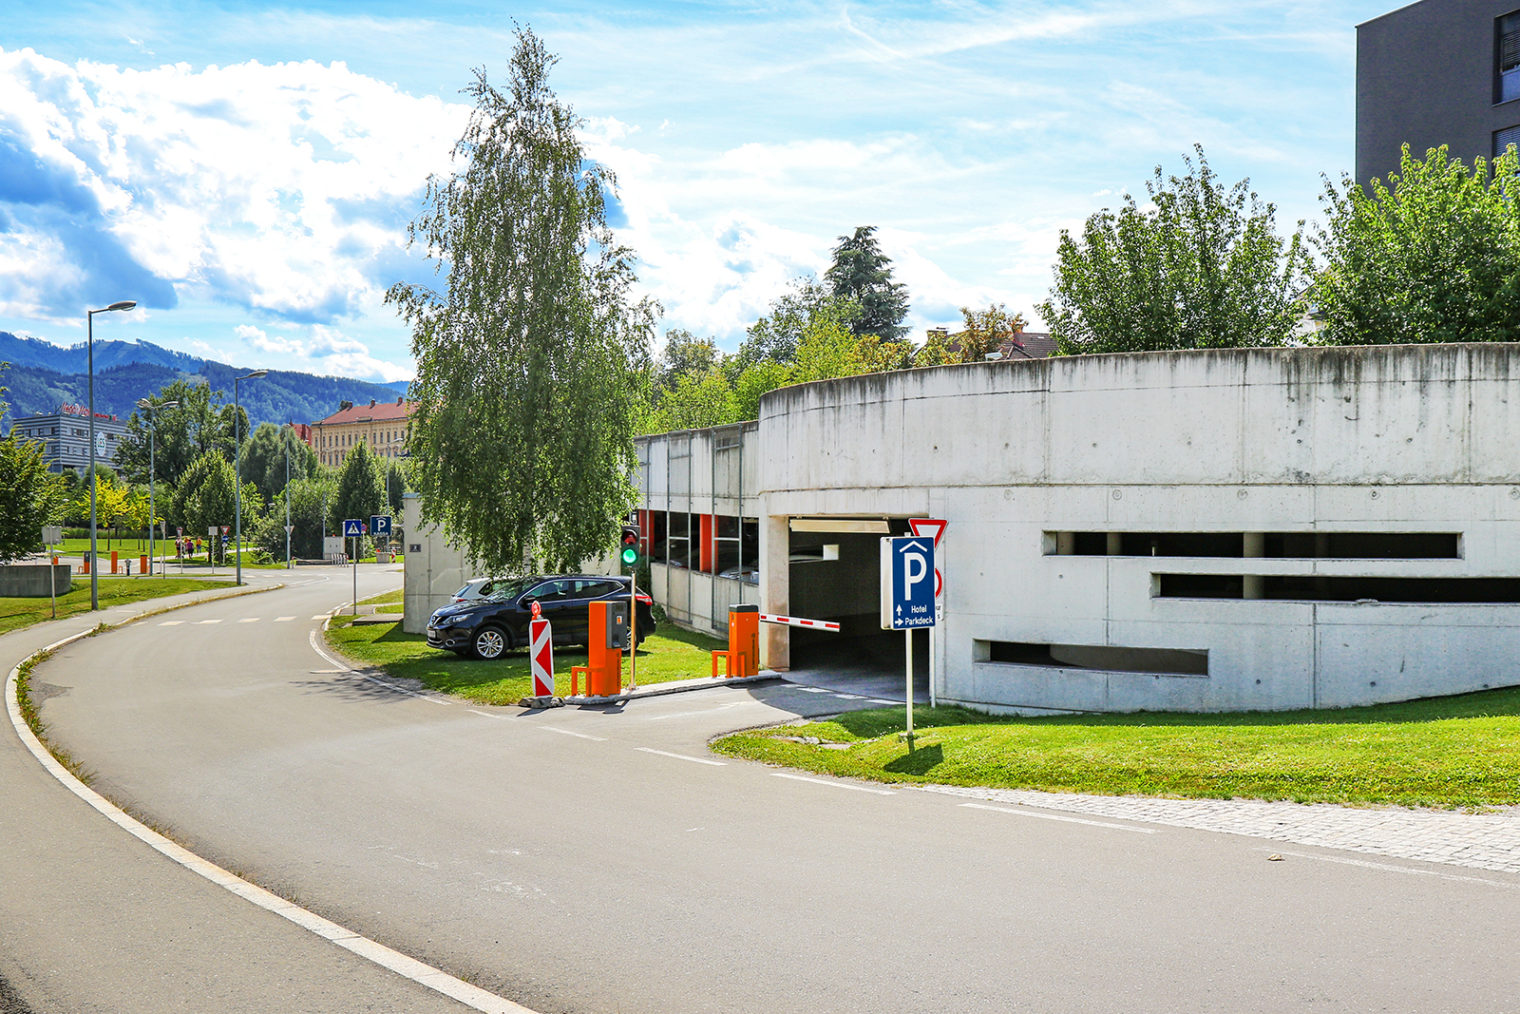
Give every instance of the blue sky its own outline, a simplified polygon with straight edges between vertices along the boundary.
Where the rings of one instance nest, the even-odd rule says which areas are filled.
[[[1355,25],[1399,5],[1388,0],[1313,3],[1278,0],[1113,0],[903,3],[720,2],[504,4],[497,2],[87,2],[12,4],[0,24],[0,329],[68,344],[84,339],[84,309],[136,298],[140,310],[96,318],[100,337],[141,339],[238,364],[396,381],[412,376],[409,333],[380,298],[393,281],[429,281],[432,268],[404,243],[428,173],[449,171],[449,151],[469,112],[459,92],[476,66],[503,77],[512,47],[512,18],[532,27],[561,58],[550,81],[583,119],[586,148],[619,177],[619,238],[638,254],[641,287],[665,307],[661,328],[684,327],[731,349],[795,276],[825,269],[838,236],[871,224],[911,295],[913,332],[958,320],[957,306],[1001,302],[1031,318],[1049,287],[1058,233],[1142,186],[1155,164],[1173,172],[1196,141],[1226,182],[1249,176],[1260,195],[1278,205],[1281,228],[1318,216],[1322,173],[1337,178],[1353,166]]]

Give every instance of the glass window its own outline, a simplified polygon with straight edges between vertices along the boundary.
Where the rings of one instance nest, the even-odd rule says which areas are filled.
[[[1495,159],[1503,154],[1508,147],[1512,145],[1520,147],[1520,124],[1493,132],[1493,148],[1492,154]]]
[[[1505,102],[1520,98],[1520,10],[1498,18],[1496,22],[1496,72],[1496,102]]]

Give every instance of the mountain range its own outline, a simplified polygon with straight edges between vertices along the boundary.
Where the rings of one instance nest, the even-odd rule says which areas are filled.
[[[247,369],[189,355],[147,342],[102,341],[94,343],[95,411],[127,418],[139,398],[150,397],[175,380],[209,384],[213,391],[224,391],[223,401],[231,401],[233,377],[245,374]],[[0,363],[11,364],[0,375],[8,410],[0,416],[0,430],[7,430],[14,418],[56,412],[62,404],[86,404],[88,397],[88,349],[85,343],[65,347],[0,331]],[[239,384],[239,403],[248,413],[250,424],[317,421],[337,411],[341,402],[392,401],[407,392],[407,381],[386,384],[290,371],[269,370],[268,376]]]

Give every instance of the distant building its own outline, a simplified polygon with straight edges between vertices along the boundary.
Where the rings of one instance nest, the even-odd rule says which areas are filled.
[[[321,464],[334,467],[341,465],[349,451],[360,442],[368,444],[372,452],[382,458],[398,458],[403,456],[413,404],[401,396],[394,402],[379,402],[372,400],[366,405],[349,405],[310,426],[310,443],[316,452]]]
[[[1422,0],[1361,24],[1357,29],[1355,176],[1361,184],[1397,169],[1401,144],[1408,142],[1415,156],[1446,143],[1453,156],[1469,164],[1476,156],[1491,157],[1512,143],[1520,144],[1520,0]]]
[[[286,423],[294,432],[295,436],[308,446],[315,450],[312,427],[304,423]]]
[[[997,348],[983,357],[993,361],[1002,360],[1040,359],[1054,355],[1057,344],[1050,333],[1019,331],[1002,340]],[[927,333],[929,341],[937,341],[957,362],[961,361],[966,334],[964,330],[952,333],[946,327],[930,328]]]
[[[42,443],[44,456],[50,471],[60,473],[67,467],[84,474],[89,468],[89,411],[85,406],[65,404],[55,413],[19,418],[14,421],[9,434]],[[118,451],[127,426],[114,415],[95,413],[96,461],[114,469],[118,467]]]

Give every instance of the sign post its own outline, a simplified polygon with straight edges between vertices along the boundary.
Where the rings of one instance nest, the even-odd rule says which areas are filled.
[[[62,526],[43,526],[41,534],[48,558],[51,618],[56,620],[56,573],[53,566],[54,562],[51,546],[62,544]]]
[[[931,708],[937,706],[937,685],[939,673],[939,626],[944,620],[944,591],[943,572],[945,565],[942,561],[941,544],[947,524],[945,519],[909,519],[910,532],[915,536],[932,538],[935,550],[935,611],[936,625],[930,629],[929,699]]]
[[[352,569],[353,573],[353,615],[357,617],[357,569],[359,553],[359,540],[364,533],[364,525],[359,519],[344,519],[342,528],[343,536],[354,540],[353,547],[354,552]]]
[[[905,711],[906,715],[906,738],[911,751],[913,743],[913,664],[912,631],[919,628],[932,628],[936,625],[935,604],[935,548],[932,538],[910,536],[881,538],[881,628],[905,631],[906,669]]]

